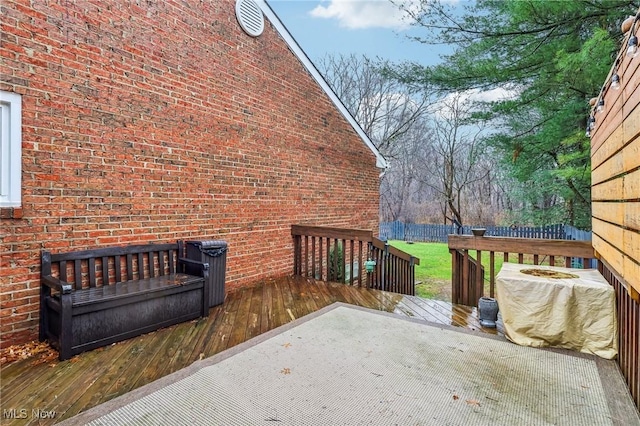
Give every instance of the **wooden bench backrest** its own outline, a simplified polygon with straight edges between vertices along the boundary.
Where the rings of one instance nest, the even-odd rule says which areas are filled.
[[[168,274],[176,273],[179,246],[177,242],[172,244],[153,244],[106,248],[54,254],[43,250],[42,257],[42,274],[53,276],[73,285],[73,289],[77,290],[83,288],[96,287]]]

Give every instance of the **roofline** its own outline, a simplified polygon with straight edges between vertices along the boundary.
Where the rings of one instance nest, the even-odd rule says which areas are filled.
[[[254,0],[268,19],[303,65],[320,86],[341,113],[372,152],[376,158],[376,167],[384,169],[390,167],[388,162],[376,147],[358,123],[335,93],[315,66],[271,8],[266,0]]]

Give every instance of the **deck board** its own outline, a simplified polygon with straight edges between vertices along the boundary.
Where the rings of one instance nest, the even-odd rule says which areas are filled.
[[[495,334],[501,331],[483,329],[479,326],[474,307],[454,306],[446,302],[423,299],[336,283],[325,283],[299,277],[284,277],[266,280],[254,287],[241,289],[228,293],[224,304],[210,309],[209,317],[180,324],[122,342],[82,354],[64,362],[54,362],[32,365],[33,358],[2,366],[1,392],[3,409],[26,409],[30,414],[32,409],[56,410],[56,418],[52,421],[45,419],[12,420],[3,418],[3,424],[48,424],[68,418],[187,366],[202,357],[208,357],[338,301],[437,323],[465,327]]]

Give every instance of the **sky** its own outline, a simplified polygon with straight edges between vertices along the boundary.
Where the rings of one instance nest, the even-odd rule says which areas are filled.
[[[411,61],[426,65],[432,65],[440,62],[440,54],[450,53],[450,48],[442,46],[428,46],[408,39],[407,35],[418,35],[418,32],[410,27],[397,7],[387,0],[265,0],[276,14],[311,60],[315,62],[327,54],[364,55],[373,58],[387,59],[394,62]],[[403,0],[408,4],[415,0]]]
[[[411,27],[403,12],[388,0],[265,0],[313,63],[328,54],[365,55],[370,58],[386,59],[397,63],[407,61],[415,62],[427,66],[443,62],[441,56],[453,53],[453,47],[441,45],[426,45],[407,38],[411,36],[425,36],[419,28]],[[486,91],[471,90],[462,94],[463,101],[490,101],[503,100],[517,95],[518,91],[513,89],[496,88]],[[471,4],[473,0],[446,0],[458,8]],[[395,0],[410,7],[421,0]]]

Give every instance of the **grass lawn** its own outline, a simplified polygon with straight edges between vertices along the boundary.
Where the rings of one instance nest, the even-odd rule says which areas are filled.
[[[415,273],[416,282],[421,282],[416,287],[416,295],[421,297],[451,301],[451,256],[446,243],[421,243],[423,242],[409,244],[405,242],[392,240],[388,242],[393,246],[420,259],[420,265],[416,266]],[[485,290],[487,295],[489,290],[489,252],[482,252],[482,263],[485,268]],[[503,263],[503,257],[501,252],[495,255],[495,274],[499,272]],[[475,251],[471,251],[471,255],[475,257]]]
[[[391,245],[420,259],[420,264],[415,267],[415,276],[416,282],[421,282],[416,287],[416,295],[425,298],[432,298],[451,301],[451,257],[446,243],[415,243],[411,244],[401,241],[388,241]]]

